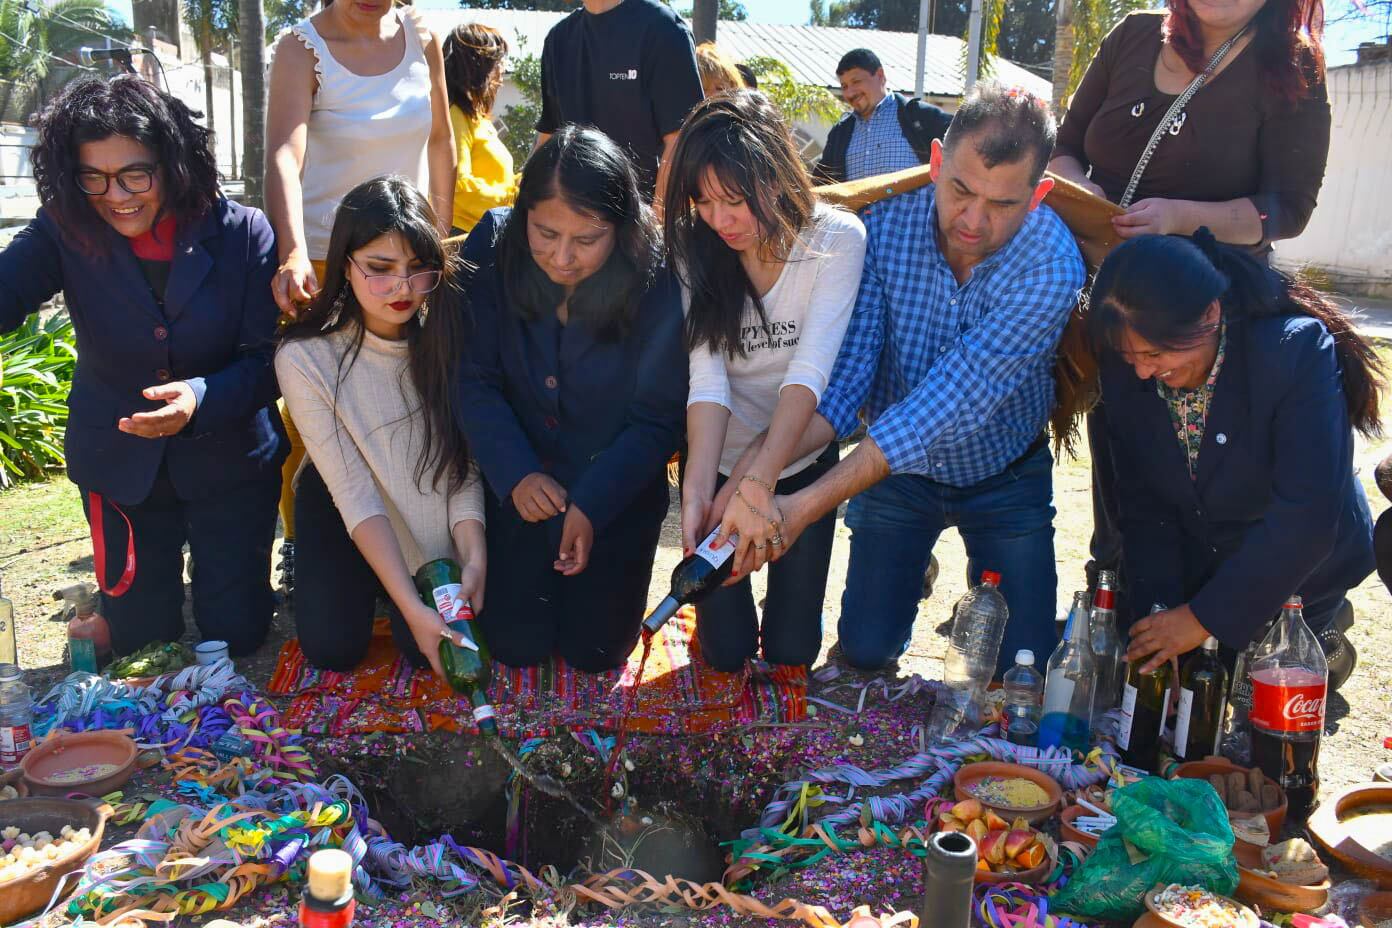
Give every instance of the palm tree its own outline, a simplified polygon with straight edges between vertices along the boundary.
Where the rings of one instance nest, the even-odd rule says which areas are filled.
[[[238,13],[236,0],[183,0],[184,18],[194,36],[204,70],[206,121],[209,129],[214,129],[214,73],[212,55],[215,50],[225,50],[229,48],[231,38],[237,34]]]
[[[1053,79],[1054,106],[1062,114],[1065,104],[1077,87],[1105,37],[1126,16],[1132,12],[1157,6],[1154,0],[1058,0]]]
[[[243,154],[242,175],[245,183],[244,204],[260,208],[262,204],[262,186],[265,159],[264,142],[265,76],[264,48],[265,40],[265,11],[261,0],[238,0],[241,59],[240,63],[243,91]]]
[[[100,44],[106,37],[123,39],[130,34],[113,19],[102,0],[55,0],[51,3],[36,4],[27,0],[0,0],[0,78],[28,88],[43,79],[60,58],[73,55],[80,46]]]

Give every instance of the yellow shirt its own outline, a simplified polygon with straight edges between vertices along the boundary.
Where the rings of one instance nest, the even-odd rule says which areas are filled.
[[[512,204],[517,194],[519,175],[515,173],[512,155],[499,138],[492,122],[486,117],[469,118],[456,106],[451,106],[449,112],[454,133],[457,156],[456,181],[453,209],[453,225],[466,232],[471,230],[489,209]]]

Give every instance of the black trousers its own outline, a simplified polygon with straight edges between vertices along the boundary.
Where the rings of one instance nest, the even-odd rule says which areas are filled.
[[[487,517],[488,563],[485,608],[478,617],[494,658],[514,667],[539,665],[556,652],[572,667],[587,672],[601,672],[621,666],[637,642],[646,607],[653,560],[669,501],[665,477],[660,477],[640,492],[634,502],[595,538],[588,567],[577,576],[567,578],[554,570],[564,514],[536,524],[523,520],[509,502],[500,502],[489,493]]]
[[[323,480],[311,462],[306,464],[297,480],[295,500],[296,539],[295,622],[301,650],[310,663],[323,669],[347,672],[363,660],[371,641],[377,598],[384,593],[380,581],[351,538]],[[427,665],[398,608],[384,595],[395,645],[416,668]]]
[[[747,576],[737,584],[718,589],[697,605],[697,632],[704,660],[718,671],[735,672],[742,669],[747,659],[757,656],[762,642],[762,655],[769,663],[810,666],[821,649],[822,610],[835,531],[836,515],[835,508],[807,528],[787,554],[767,567],[767,590],[761,627],[753,596],[751,580]],[[833,467],[839,458],[839,447],[833,442],[815,461],[796,474],[778,481],[774,487],[778,495],[788,495],[809,486]],[[726,479],[723,475],[717,477],[717,492]]]
[[[177,641],[184,635],[184,545],[187,541],[197,567],[192,580],[193,616],[203,640],[226,640],[231,656],[243,656],[256,650],[264,641],[272,619],[274,605],[269,581],[271,548],[274,541],[280,483],[278,471],[270,478],[233,486],[198,500],[179,500],[166,470],[162,465],[148,497],[140,503],[121,507],[131,524],[131,531],[109,501],[104,503],[102,516],[107,576],[101,578],[106,587],[117,585],[125,565],[128,539],[133,533],[137,567],[132,585],[120,598],[102,594],[102,612],[110,624],[114,651],[124,656],[154,641]],[[90,523],[92,517],[89,492],[83,491],[83,508]]]

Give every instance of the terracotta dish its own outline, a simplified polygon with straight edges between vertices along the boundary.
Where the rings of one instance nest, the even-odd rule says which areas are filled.
[[[1175,772],[1175,777],[1207,780],[1209,776],[1216,774],[1226,775],[1235,772],[1246,773],[1249,768],[1240,767],[1224,759],[1187,762],[1180,765]],[[1260,812],[1267,820],[1272,842],[1278,841],[1287,815],[1288,803],[1284,790],[1276,783],[1280,798],[1280,803],[1274,810]],[[1256,816],[1257,812],[1245,813],[1229,811],[1242,817]]]
[[[1100,837],[1078,830],[1073,823],[1080,815],[1094,815],[1090,811],[1078,805],[1073,805],[1063,810],[1060,816],[1060,829],[1063,840],[1076,842],[1090,849],[1094,849],[1097,845]]]
[[[976,870],[974,879],[976,884],[1020,883],[1034,885],[1046,879],[1052,872],[1058,861],[1058,849],[1056,844],[1046,837],[1042,839],[1047,852],[1043,862],[1038,866],[1028,870],[997,872],[980,869]]]
[[[1392,812],[1392,784],[1366,783],[1349,787],[1322,803],[1308,822],[1308,830],[1318,845],[1356,875],[1374,881],[1383,889],[1392,889],[1392,859],[1380,855],[1358,840],[1355,829],[1350,827],[1350,822],[1361,810],[1386,809]]]
[[[13,924],[43,909],[52,897],[58,881],[66,874],[82,866],[99,848],[106,822],[114,812],[111,806],[84,801],[44,797],[11,800],[0,805],[0,825],[17,825],[30,834],[46,830],[57,835],[65,825],[78,829],[85,827],[91,832],[91,839],[79,849],[59,857],[38,870],[16,879],[0,883],[0,924]],[[76,884],[70,881],[69,888],[75,888]]]
[[[1377,892],[1369,895],[1361,901],[1358,911],[1358,917],[1362,924],[1363,928],[1373,928],[1385,921],[1392,919],[1392,892]]]
[[[1156,888],[1147,893],[1145,897],[1145,904],[1150,911],[1158,920],[1158,924],[1172,928],[1187,928],[1185,923],[1172,920],[1159,911],[1155,900],[1157,895],[1161,892],[1161,888]],[[1255,913],[1249,908],[1239,905],[1241,913],[1237,921],[1236,928],[1259,928],[1260,921]]]
[[[128,781],[136,765],[137,747],[130,737],[116,731],[93,731],[76,733],[61,733],[49,738],[32,749],[20,763],[32,795],[65,795],[76,792],[99,796],[117,790]],[[87,767],[94,771],[94,776],[73,778],[72,771]]]
[[[1021,765],[992,761],[963,765],[953,778],[955,796],[959,801],[975,797],[985,806],[994,810],[1003,818],[1010,821],[1017,817],[1022,817],[1032,824],[1038,824],[1051,816],[1061,803],[1063,790],[1055,780],[1039,770]],[[970,791],[971,787],[986,777],[1017,778],[1029,780],[1042,788],[1048,798],[1044,804],[1023,808],[1015,808],[994,803]]]
[[[1310,912],[1321,908],[1326,904],[1331,884],[1327,878],[1319,884],[1304,886],[1282,882],[1258,872],[1263,867],[1262,850],[1253,845],[1238,841],[1233,849],[1239,865],[1240,882],[1233,894],[1239,901],[1260,907],[1264,912]]]

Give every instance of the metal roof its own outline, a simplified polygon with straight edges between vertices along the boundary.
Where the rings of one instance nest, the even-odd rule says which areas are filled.
[[[891,89],[913,93],[917,52],[917,34],[833,27],[762,24],[721,20],[717,30],[717,44],[737,62],[756,55],[770,55],[787,63],[799,83],[837,88],[835,68],[841,56],[853,47],[871,48],[882,60]],[[539,55],[547,32],[567,13],[471,9],[420,9],[426,22],[440,35],[462,22],[479,22],[497,29],[510,41],[514,55],[519,53],[517,37],[523,38],[521,51]],[[953,98],[963,94],[964,41],[956,36],[929,35],[925,68],[925,94]],[[1053,92],[1050,82],[1011,62],[997,58],[994,77],[1008,84],[1019,86],[1048,100]]]

